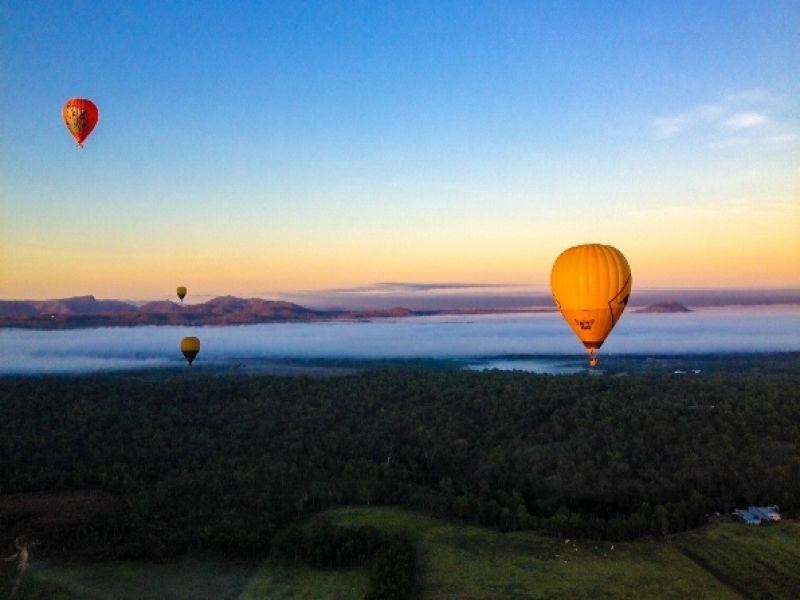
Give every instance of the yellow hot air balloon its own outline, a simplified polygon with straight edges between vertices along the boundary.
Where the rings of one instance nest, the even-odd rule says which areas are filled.
[[[561,253],[554,263],[551,273],[551,289],[555,302],[564,318],[590,353],[590,366],[596,366],[595,350],[599,349],[621,316],[629,299],[632,281],[630,266],[622,253],[614,247],[600,244],[587,244],[570,248]]]
[[[196,337],[191,336],[189,337],[184,337],[181,342],[180,347],[182,353],[191,366],[193,361],[199,352],[200,348],[200,340]]]
[[[182,302],[187,293],[187,288],[184,286],[180,286],[178,287],[177,288],[177,295],[179,298],[181,302]]]

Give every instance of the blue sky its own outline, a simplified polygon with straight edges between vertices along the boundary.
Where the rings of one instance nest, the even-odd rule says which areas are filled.
[[[305,289],[396,281],[546,282],[552,260],[566,246],[593,240],[619,245],[646,284],[785,285],[798,281],[800,211],[800,2],[787,2],[596,3],[358,2],[337,3],[17,2],[0,7],[0,85],[7,118],[0,141],[0,236],[6,272],[0,271],[1,297],[41,297],[75,292],[150,297],[178,278],[207,292]],[[75,151],[60,118],[60,106],[72,96],[93,98],[100,108],[100,123],[82,151]],[[664,263],[669,243],[682,248],[683,269]],[[725,239],[741,242],[726,262]],[[685,259],[708,258],[688,271]]]

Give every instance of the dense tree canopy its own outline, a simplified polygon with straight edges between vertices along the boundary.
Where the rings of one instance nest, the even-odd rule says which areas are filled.
[[[509,530],[533,528],[556,535],[619,539],[680,531],[703,523],[707,513],[750,503],[777,504],[789,512],[800,510],[800,374],[724,374],[692,377],[644,375],[622,377],[546,376],[504,372],[385,370],[331,378],[249,376],[152,378],[125,376],[10,378],[0,380],[0,493],[99,489],[122,499],[122,509],[80,525],[51,523],[37,534],[43,547],[57,548],[90,538],[113,546],[117,555],[144,556],[183,549],[214,549],[244,552],[267,552],[274,533],[326,507],[350,504],[400,504],[450,518]],[[35,519],[0,517],[0,528],[8,537],[37,529]]]

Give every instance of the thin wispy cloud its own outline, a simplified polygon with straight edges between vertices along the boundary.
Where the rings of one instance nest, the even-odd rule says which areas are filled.
[[[548,286],[541,284],[452,282],[380,282],[371,284],[348,287],[290,292],[280,295],[283,299],[318,309],[362,309],[367,310],[387,309],[400,306],[414,310],[523,308],[552,306]]]
[[[762,125],[768,122],[769,119],[763,114],[752,112],[736,113],[722,123],[730,129],[743,129],[755,127]]]
[[[758,135],[727,137],[713,140],[706,145],[713,149],[723,149],[740,146],[770,146],[790,144],[800,140],[800,135],[790,132],[771,135]]]
[[[761,89],[753,89],[724,95],[719,102],[702,104],[684,111],[656,117],[651,121],[651,129],[653,137],[660,140],[666,140],[686,136],[704,137],[708,147],[721,148],[754,143],[785,143],[795,141],[796,137],[792,127],[780,119],[781,108],[786,104],[787,97]]]
[[[655,136],[660,139],[670,138],[679,133],[687,128],[690,122],[686,116],[682,115],[678,115],[670,117],[661,117],[654,120],[653,125]]]
[[[686,112],[668,116],[659,117],[654,120],[653,125],[656,137],[660,139],[670,138],[699,124],[705,122],[712,122],[718,118],[724,111],[723,106],[712,104],[706,104]]]
[[[521,287],[520,284],[500,283],[471,283],[467,282],[437,283],[397,282],[380,282],[369,285],[321,290],[317,290],[312,293],[343,293],[347,294],[356,293],[413,293],[449,290],[488,289],[515,287]]]

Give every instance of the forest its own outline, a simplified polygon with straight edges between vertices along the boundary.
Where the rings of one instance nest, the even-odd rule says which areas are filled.
[[[291,527],[328,508],[352,505],[399,505],[456,522],[486,525],[502,531],[533,530],[554,536],[617,540],[666,535],[703,525],[711,514],[751,503],[776,504],[789,516],[800,512],[800,368],[762,373],[715,373],[699,376],[645,374],[611,377],[533,375],[519,372],[404,369],[377,370],[336,377],[117,375],[0,379],[0,551],[9,550],[18,535],[36,539],[40,553],[78,552],[89,558],[157,558],[182,552],[211,550],[237,554],[272,553],[322,564],[363,560],[365,548],[405,556],[409,550],[399,541],[356,530],[337,543],[337,532],[322,524],[305,530]],[[83,493],[85,514],[57,515],[46,509],[47,494]],[[318,557],[319,537],[333,537],[331,554]],[[18,498],[35,498],[23,509],[3,510]]]

